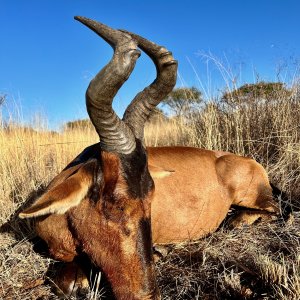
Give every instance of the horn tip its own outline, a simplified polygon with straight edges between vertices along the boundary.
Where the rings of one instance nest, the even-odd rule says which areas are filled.
[[[74,16],[74,19],[82,23],[87,20],[87,18],[82,16]]]

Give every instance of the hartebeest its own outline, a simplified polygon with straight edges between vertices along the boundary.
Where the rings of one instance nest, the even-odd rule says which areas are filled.
[[[266,172],[263,167],[252,159],[242,157],[226,152],[214,151],[185,147],[172,147],[144,148],[143,143],[143,133],[144,125],[154,107],[172,90],[176,82],[177,62],[169,51],[135,34],[110,28],[102,24],[83,17],[74,17],[97,33],[114,48],[113,58],[96,76],[91,82],[86,93],[87,109],[92,122],[100,138],[100,143],[88,147],[56,177],[52,181],[44,194],[19,215],[23,218],[36,217],[36,230],[38,235],[47,242],[50,252],[54,258],[70,263],[81,253],[85,253],[106,275],[117,299],[156,299],[160,297],[155,278],[152,250],[152,242],[161,244],[198,239],[216,230],[227,214],[232,204],[274,213],[278,212],[278,205],[273,201],[271,188]],[[112,102],[116,93],[131,73],[140,54],[137,46],[143,50],[153,61],[157,69],[157,77],[153,83],[136,96],[126,110],[123,119],[119,119],[112,108]]]

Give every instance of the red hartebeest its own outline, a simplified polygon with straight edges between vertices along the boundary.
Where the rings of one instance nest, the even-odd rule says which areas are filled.
[[[91,82],[86,93],[86,101],[88,113],[100,138],[100,143],[88,147],[76,158],[51,182],[46,191],[35,203],[20,214],[22,218],[36,217],[36,230],[39,236],[46,241],[54,258],[70,263],[81,253],[86,253],[89,257],[106,275],[117,299],[160,299],[155,277],[152,250],[152,242],[160,244],[198,239],[217,229],[225,217],[232,204],[274,213],[279,212],[278,205],[273,201],[272,191],[266,172],[261,165],[253,160],[225,152],[207,150],[185,147],[173,147],[143,148],[143,131],[144,125],[154,107],[172,90],[176,82],[177,64],[168,50],[132,33],[112,29],[102,24],[83,17],[74,17],[99,35],[114,48],[113,58],[96,76]],[[130,75],[140,54],[137,45],[153,60],[157,69],[157,77],[155,81],[136,96],[126,110],[122,121],[112,109],[112,100],[118,90]]]

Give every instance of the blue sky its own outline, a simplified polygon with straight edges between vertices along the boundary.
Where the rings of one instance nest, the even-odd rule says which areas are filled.
[[[168,48],[179,61],[179,79],[177,85],[195,86],[204,88],[204,92],[211,93],[224,87],[224,81],[217,68],[211,61],[208,65],[205,59],[199,53],[206,54],[210,53],[232,67],[234,74],[241,74],[241,82],[254,82],[257,74],[264,80],[276,80],[277,68],[282,66],[281,79],[288,81],[291,74],[285,71],[293,69],[300,56],[300,0],[267,0],[187,1],[149,1],[51,0],[0,0],[0,93],[7,94],[9,102],[13,99],[21,106],[25,121],[36,111],[46,115],[52,128],[56,127],[63,122],[86,117],[84,94],[90,80],[111,59],[112,49],[94,33],[72,18],[76,15],[82,15],[102,22],[114,28],[122,28],[135,32]],[[155,68],[144,54],[138,61],[135,71],[119,92],[114,103],[115,110],[121,116],[125,108],[136,93],[152,82],[155,77]]]

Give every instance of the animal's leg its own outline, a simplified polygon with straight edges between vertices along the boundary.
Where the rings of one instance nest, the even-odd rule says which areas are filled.
[[[281,191],[276,187],[272,184],[268,182],[268,183],[263,185],[259,193],[253,197],[249,197],[247,201],[235,202],[234,204],[241,207],[249,208],[255,210],[244,210],[237,213],[228,221],[230,227],[240,227],[244,225],[250,225],[258,221],[269,221],[276,220],[279,214],[285,222],[292,220],[292,210],[290,205],[286,194]]]
[[[170,251],[170,249],[168,245],[162,245],[156,244],[154,245],[153,246],[153,251],[154,261],[156,262],[160,260],[162,258],[166,256],[167,256]]]
[[[56,259],[60,261],[68,262],[72,262],[77,255],[76,246],[76,241],[72,235],[69,228],[67,218],[65,215],[59,215],[53,214],[44,218],[38,219],[36,223],[36,231],[39,237],[40,237],[47,243],[51,256]]]
[[[277,216],[266,211],[250,210],[245,210],[236,213],[231,217],[229,219],[226,223],[227,223],[226,226],[231,229],[236,228],[240,228],[244,226],[248,226],[253,224],[258,221],[264,221],[269,222],[277,219]]]
[[[86,276],[81,267],[79,265],[81,264],[74,261],[78,256],[76,249],[76,242],[69,228],[66,215],[57,215],[53,214],[43,219],[38,219],[36,226],[36,230],[38,234],[47,244],[49,248],[49,251],[52,257],[65,263],[55,264],[49,272],[49,276],[53,278],[54,288],[58,295],[66,297],[80,293],[85,293],[88,287],[88,281]],[[88,265],[86,262],[84,265]]]
[[[56,274],[53,280],[54,288],[57,295],[61,297],[68,298],[71,296],[78,296],[82,295],[82,296],[87,294],[89,290],[89,282],[85,272],[81,268],[76,262],[70,262],[66,263],[63,263],[59,270],[56,270]]]
[[[240,197],[235,199],[233,204],[242,207],[259,210],[266,211],[266,212],[280,214],[280,202],[276,201],[274,196],[273,191],[269,183],[261,182],[263,183],[250,185],[248,189],[243,190],[239,193]]]
[[[268,176],[264,168],[258,163],[252,159],[231,155],[225,155],[217,158],[217,172],[220,180],[223,184],[224,188],[227,192],[229,199],[232,199],[232,204],[238,206],[265,211],[272,213],[280,213],[280,209],[279,202],[275,201],[274,192],[269,182]]]

